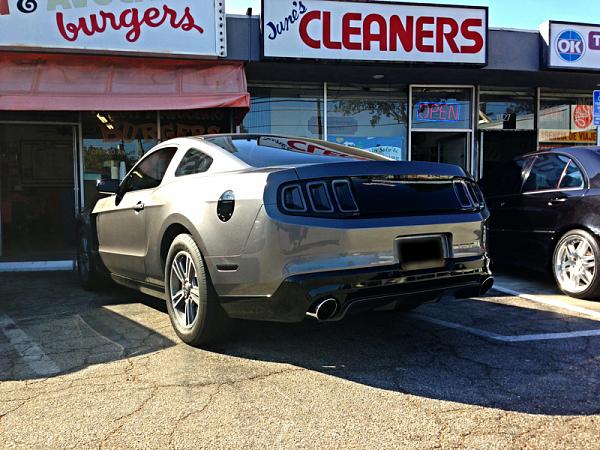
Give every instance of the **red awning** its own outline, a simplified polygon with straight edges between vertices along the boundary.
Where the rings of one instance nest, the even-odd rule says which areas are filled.
[[[156,59],[111,56],[3,53],[0,57],[0,110],[63,111],[91,111],[95,110],[112,111],[172,110],[215,108],[249,108],[250,97],[247,90],[244,68],[242,63],[215,61]]]

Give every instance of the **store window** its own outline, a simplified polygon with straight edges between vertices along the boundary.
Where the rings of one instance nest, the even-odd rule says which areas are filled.
[[[465,169],[470,170],[469,154],[472,146],[472,109],[474,88],[411,87],[411,160],[449,163],[459,165]]]
[[[374,152],[396,160],[407,160],[407,95],[402,90],[364,89],[339,86],[328,86],[327,119],[327,139],[332,142],[359,148]]]
[[[82,112],[83,164],[84,205],[92,205],[96,198],[95,184],[97,179],[117,179],[122,180],[126,174],[143,155],[158,143],[157,122],[157,115],[155,111],[145,112]]]
[[[479,96],[479,110],[478,119],[480,156],[481,160],[480,177],[498,170],[509,161],[520,155],[536,150],[537,138],[535,127],[535,95],[533,90],[524,90],[493,88],[481,88]]]
[[[309,87],[296,86],[291,88],[267,87],[256,87],[250,89],[251,99],[251,109],[245,117],[241,127],[241,132],[256,134],[278,134],[302,137],[309,137],[322,139],[324,135],[324,93],[322,85]]]
[[[523,91],[482,88],[479,97],[479,121],[478,125],[480,130],[534,130],[535,126],[535,97],[533,91]]]
[[[162,141],[177,137],[193,136],[209,134],[217,134],[230,132],[231,126],[231,109],[207,109],[205,110],[160,111],[160,124],[161,130],[160,137]]]
[[[592,97],[591,92],[561,92],[542,89],[540,97],[539,128],[539,150],[561,147],[583,145],[596,145],[596,131],[593,125]]]

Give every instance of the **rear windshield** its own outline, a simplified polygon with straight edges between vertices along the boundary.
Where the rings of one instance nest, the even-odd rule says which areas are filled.
[[[326,147],[313,142],[305,141],[299,138],[294,138],[271,136],[241,136],[219,136],[205,138],[207,142],[214,144],[228,151],[250,166],[260,168],[273,166],[352,161],[356,161],[368,159],[380,159],[375,156],[371,157],[359,156],[344,152],[344,148],[336,146],[332,148]]]

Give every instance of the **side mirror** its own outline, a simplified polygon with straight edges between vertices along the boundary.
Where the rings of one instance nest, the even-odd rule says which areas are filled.
[[[110,195],[118,193],[120,182],[121,181],[113,179],[105,179],[103,180],[97,180],[96,187],[97,191],[101,194],[106,194]]]

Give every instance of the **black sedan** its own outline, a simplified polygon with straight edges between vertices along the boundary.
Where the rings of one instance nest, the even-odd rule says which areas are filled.
[[[595,299],[600,297],[600,147],[577,147],[557,149],[527,154],[513,160],[497,171],[484,177],[481,183],[491,215],[489,223],[489,238],[490,252],[494,261],[537,269],[551,269],[559,288],[566,294],[578,298]]]

